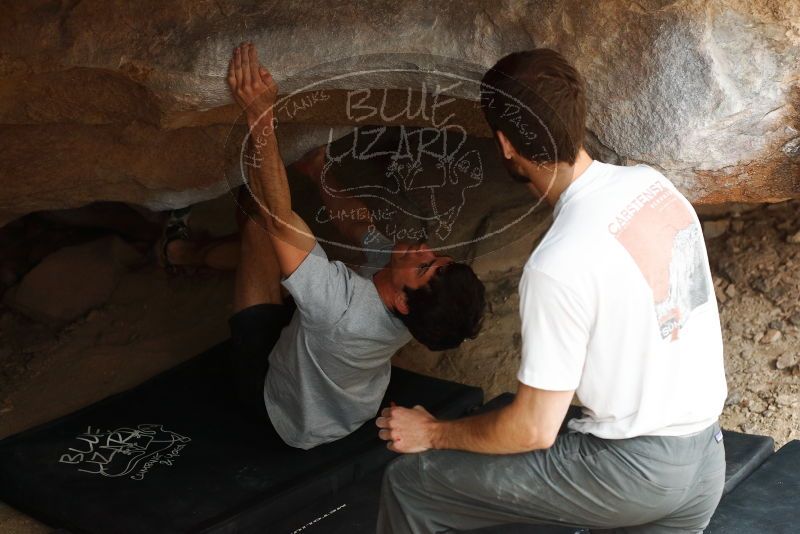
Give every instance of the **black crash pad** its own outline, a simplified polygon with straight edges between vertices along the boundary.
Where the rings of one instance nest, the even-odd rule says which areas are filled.
[[[376,472],[356,483],[352,484],[329,496],[316,502],[276,523],[276,532],[318,532],[327,534],[366,533],[374,532],[377,516],[382,472]],[[727,467],[725,491],[727,493],[754,471],[772,454],[774,443],[772,438],[724,431]],[[471,531],[472,534],[569,534],[589,531],[577,528],[545,525],[511,524]],[[494,398],[481,407],[477,412],[483,412],[502,407],[513,401],[514,394],[504,393]],[[580,407],[570,406],[560,432],[566,431],[566,422],[581,415]]]
[[[773,454],[774,448],[774,441],[770,436],[753,435],[723,430],[723,440],[725,448],[726,464],[726,475],[723,495],[728,494],[737,486],[749,476]]]
[[[166,532],[265,532],[274,521],[374,471],[394,456],[377,437],[375,424],[370,421],[345,439],[307,451],[286,447],[265,424],[251,419],[240,410],[226,370],[227,344],[223,344],[132,389],[57,420],[0,441],[0,499],[53,526],[81,532],[149,533]],[[458,417],[482,402],[482,390],[415,374],[395,367],[386,399],[402,405],[421,404],[441,417]]]
[[[800,440],[794,440],[783,447],[768,459],[733,491],[722,499],[705,533],[709,534],[726,534],[730,533],[743,534],[787,534],[800,532]]]

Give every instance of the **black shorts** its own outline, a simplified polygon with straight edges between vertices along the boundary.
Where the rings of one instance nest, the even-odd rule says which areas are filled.
[[[260,304],[243,309],[231,316],[229,320],[233,348],[232,361],[232,373],[234,382],[240,401],[255,417],[268,419],[264,398],[264,384],[269,366],[268,358],[282,331],[290,322],[296,308],[294,300],[290,299],[283,304]]]

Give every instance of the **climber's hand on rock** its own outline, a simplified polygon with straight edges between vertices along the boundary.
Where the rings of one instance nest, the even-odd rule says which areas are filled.
[[[233,56],[229,63],[229,68],[227,80],[234,98],[245,112],[250,122],[261,120],[266,117],[271,120],[273,107],[278,93],[277,85],[268,70],[259,63],[256,50],[252,43],[243,43],[235,48]]]

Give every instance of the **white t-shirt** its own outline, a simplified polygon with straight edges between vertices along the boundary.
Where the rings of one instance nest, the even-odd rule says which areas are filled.
[[[568,428],[610,440],[645,435],[685,435],[705,429],[719,417],[727,394],[720,323],[703,236],[693,207],[662,174],[647,166],[619,167],[595,161],[561,195],[554,209],[554,223],[528,261],[520,283],[522,330],[522,360],[517,379],[528,386],[553,391],[575,390],[584,409],[582,418],[571,421]]]

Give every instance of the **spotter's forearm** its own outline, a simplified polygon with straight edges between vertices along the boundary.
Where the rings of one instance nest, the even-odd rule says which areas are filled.
[[[527,428],[518,421],[514,422],[508,406],[500,409],[483,414],[450,421],[436,421],[436,428],[433,432],[432,441],[433,449],[452,449],[487,454],[509,454],[527,452],[541,447],[531,436]]]

